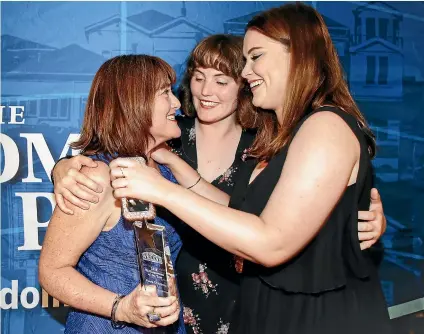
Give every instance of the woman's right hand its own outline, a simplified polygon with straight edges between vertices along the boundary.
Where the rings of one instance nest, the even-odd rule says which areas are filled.
[[[121,300],[116,311],[116,320],[136,324],[143,327],[149,328],[169,325],[177,321],[179,317],[180,308],[177,298],[173,296],[169,297],[157,297],[156,286],[144,286],[138,285],[132,292]],[[150,322],[147,315],[149,313],[155,313],[159,315],[161,319],[155,323]]]
[[[97,203],[99,199],[96,193],[99,193],[103,191],[101,186],[85,175],[80,172],[81,168],[85,166],[90,167],[96,167],[97,163],[90,158],[82,155],[78,155],[70,159],[64,159],[58,162],[54,168],[53,172],[54,186],[54,193],[57,205],[65,214],[73,214],[73,211],[66,206],[65,199],[79,208],[87,210],[90,207],[89,202],[93,203]]]

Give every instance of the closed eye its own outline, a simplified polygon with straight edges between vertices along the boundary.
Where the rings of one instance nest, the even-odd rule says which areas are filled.
[[[252,55],[251,58],[253,61],[257,60],[258,58],[262,56],[262,54],[258,54],[256,55]]]

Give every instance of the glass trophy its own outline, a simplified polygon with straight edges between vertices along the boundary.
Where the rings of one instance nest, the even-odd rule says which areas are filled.
[[[171,259],[170,249],[167,241],[165,227],[149,222],[154,220],[156,213],[155,207],[150,203],[136,199],[122,198],[122,215],[128,221],[132,222],[132,226],[134,231],[137,254],[140,276],[140,280],[143,286],[153,285],[156,286],[157,294],[160,297],[177,296],[176,280]],[[175,325],[164,327],[159,327],[152,329],[155,334],[168,333],[175,333]],[[160,315],[153,313],[149,313],[148,318],[153,323],[160,320]],[[134,159],[143,164],[147,163],[143,157],[129,158]]]

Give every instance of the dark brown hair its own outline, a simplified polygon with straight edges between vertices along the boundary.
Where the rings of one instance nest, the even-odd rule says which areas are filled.
[[[196,112],[192,100],[193,97],[190,88],[190,82],[196,68],[212,68],[217,70],[234,79],[240,86],[238,94],[238,103],[236,111],[237,119],[243,118],[250,121],[245,122],[244,128],[253,128],[258,126],[260,117],[252,103],[252,96],[244,80],[240,77],[244,66],[243,53],[243,38],[238,36],[223,34],[218,34],[209,36],[200,41],[191,53],[187,61],[187,68],[179,88],[179,98],[182,105],[182,109],[187,116],[196,117]]]
[[[326,25],[321,15],[313,8],[304,4],[298,3],[285,5],[265,11],[254,17],[247,25],[246,31],[253,29],[268,37],[280,42],[286,46],[291,54],[290,71],[284,100],[282,124],[278,124],[275,116],[267,115],[258,130],[258,134],[249,154],[261,160],[268,160],[278,152],[289,141],[295,127],[308,110],[312,110],[324,105],[333,105],[339,107],[347,113],[354,116],[361,125],[369,140],[371,155],[375,154],[375,141],[372,133],[349,91],[340,62]],[[242,126],[250,121],[242,118],[240,122]]]
[[[157,91],[175,82],[175,73],[171,66],[160,58],[146,55],[121,55],[108,60],[98,70],[93,80],[87,102],[80,139],[71,145],[74,149],[81,149],[85,155],[100,153],[109,155],[130,156],[143,156],[146,152],[152,124],[152,114],[155,96]]]

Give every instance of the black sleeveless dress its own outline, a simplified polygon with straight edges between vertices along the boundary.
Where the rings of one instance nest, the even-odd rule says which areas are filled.
[[[361,150],[360,165],[356,184],[348,187],[323,228],[311,242],[298,255],[288,262],[274,268],[268,268],[246,261],[235,313],[230,329],[230,333],[297,334],[387,334],[391,333],[387,308],[382,292],[375,265],[366,251],[361,251],[357,234],[357,210],[368,210],[370,191],[372,187],[372,171],[366,138],[353,117],[336,108],[330,107],[322,107],[314,112],[326,110],[336,113],[349,125],[360,143]],[[261,214],[280,176],[286,157],[289,144],[268,162],[266,167],[249,186],[249,180],[257,162],[252,160],[247,162],[240,174],[230,202],[230,207],[257,215]],[[295,129],[295,134],[303,123],[313,112],[309,112]]]

